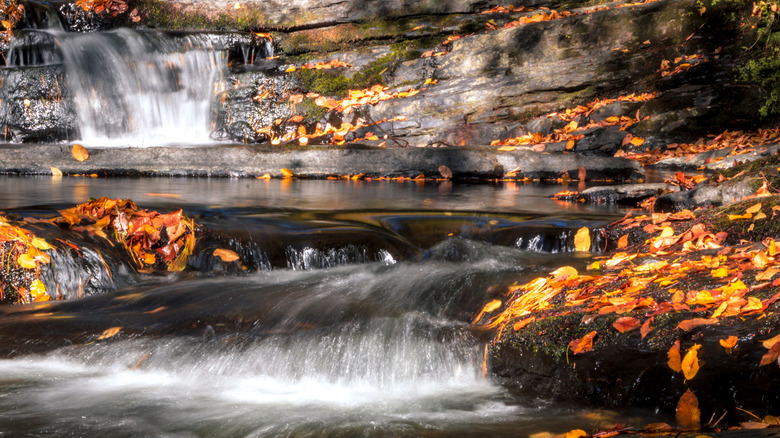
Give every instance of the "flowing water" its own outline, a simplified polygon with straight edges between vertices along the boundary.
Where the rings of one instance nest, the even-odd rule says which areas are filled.
[[[560,186],[427,184],[379,182],[167,179],[51,179],[0,177],[0,193],[10,215],[49,215],[55,210],[95,196],[127,196],[146,208],[167,209],[182,207],[211,231],[254,245],[256,257],[265,261],[242,273],[213,272],[141,277],[134,285],[106,294],[55,303],[0,308],[0,431],[9,436],[202,436],[217,437],[270,436],[517,436],[595,427],[608,421],[632,421],[627,413],[599,412],[522,397],[503,388],[483,372],[484,349],[489,335],[470,328],[472,315],[512,283],[525,281],[561,265],[584,266],[593,256],[571,252],[570,230],[586,225],[595,229],[616,217],[615,212],[591,210],[578,206],[565,210],[547,198]],[[98,341],[98,336],[110,327],[122,327],[116,336]]]

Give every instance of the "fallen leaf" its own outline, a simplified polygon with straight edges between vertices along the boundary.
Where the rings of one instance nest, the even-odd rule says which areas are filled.
[[[630,141],[631,144],[635,146],[641,146],[645,141],[643,138],[639,137],[633,137]]]
[[[762,422],[746,421],[748,422],[744,422],[740,423],[740,425],[743,429],[747,430],[751,430],[764,429],[769,427],[770,425],[766,423]]]
[[[697,430],[700,428],[700,412],[698,400],[692,391],[689,389],[681,396],[676,409],[676,418],[678,422],[683,428]]]
[[[286,168],[281,169],[281,171],[284,178],[289,178],[293,177],[294,173],[290,170]]]
[[[579,438],[584,437],[588,435],[584,430],[579,429],[575,429],[568,432],[563,435],[563,438]]]
[[[640,323],[638,319],[631,317],[620,317],[613,323],[613,327],[617,330],[622,333],[628,332],[640,327]]]
[[[213,251],[213,255],[220,258],[224,263],[230,263],[240,259],[240,256],[235,252],[231,250],[227,249],[218,248]]]
[[[98,340],[101,340],[110,338],[114,336],[120,332],[122,328],[120,327],[114,327],[107,329],[102,332],[102,333],[98,338]]]
[[[23,268],[28,269],[34,269],[38,266],[35,260],[29,253],[25,253],[20,255],[17,259],[17,263]]]
[[[580,354],[588,352],[593,349],[593,340],[597,333],[596,331],[592,331],[581,338],[575,339],[570,342],[569,347],[574,354]]]
[[[690,380],[694,378],[697,373],[699,369],[698,358],[698,351],[702,346],[699,344],[694,344],[686,353],[681,363],[681,368],[686,380]]]
[[[643,324],[640,329],[641,338],[644,339],[649,333],[652,329],[650,325],[653,319],[654,318],[648,318]]]
[[[777,335],[769,339],[762,341],[761,341],[763,346],[767,349],[771,349],[774,345],[780,342],[780,334]]]
[[[780,356],[780,343],[775,343],[769,350],[761,359],[760,366],[767,365],[778,360],[778,356]]]
[[[30,288],[30,292],[34,302],[43,302],[51,300],[51,297],[47,294],[45,285],[43,283],[40,279],[37,279],[31,283]]]
[[[536,320],[536,317],[529,317],[517,322],[513,325],[513,330],[518,331],[525,327]]]
[[[574,238],[575,250],[578,251],[589,251],[591,247],[591,243],[590,232],[586,226],[578,230]]]
[[[725,339],[720,339],[719,342],[722,347],[728,352],[730,353],[736,345],[738,341],[737,337],[732,335]]]
[[[624,248],[628,246],[628,235],[624,235],[618,239],[618,248],[620,249]]]
[[[79,144],[74,144],[72,148],[72,155],[77,161],[84,162],[89,158],[89,154],[85,147]]]
[[[745,213],[750,214],[752,215],[757,213],[761,210],[762,206],[762,204],[760,203],[758,203],[754,205],[745,210]]]
[[[677,328],[685,331],[689,331],[695,328],[700,326],[707,325],[718,324],[719,320],[715,319],[695,318],[693,319],[689,319],[683,321],[678,324]]]
[[[444,165],[439,165],[438,170],[442,177],[446,179],[451,179],[453,175],[453,174],[450,168]]]
[[[32,246],[42,251],[54,249],[45,239],[38,237],[34,237],[31,242]]]
[[[676,340],[672,347],[669,350],[667,354],[668,358],[667,364],[673,371],[678,372],[682,371],[681,365],[680,342],[679,340]]]
[[[50,169],[53,177],[62,177],[63,175],[62,171],[59,168],[51,166]]]

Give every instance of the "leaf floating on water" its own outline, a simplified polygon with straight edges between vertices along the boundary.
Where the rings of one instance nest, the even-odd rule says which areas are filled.
[[[574,238],[575,250],[578,251],[589,251],[591,247],[590,231],[586,226],[578,230]]]
[[[224,263],[230,263],[236,261],[240,259],[240,257],[237,253],[233,251],[228,249],[224,249],[220,248],[213,251],[213,255],[220,258]],[[500,306],[500,301],[499,304]]]
[[[683,428],[696,430],[700,429],[700,417],[701,413],[699,408],[699,404],[698,400],[692,391],[689,389],[681,396],[676,409],[676,419]]]
[[[50,168],[52,175],[52,177],[62,177],[63,175],[62,171],[59,168],[51,166]]]
[[[107,329],[101,333],[101,334],[98,338],[98,340],[102,340],[110,338],[116,335],[120,332],[122,328],[120,327],[114,327]]]
[[[697,373],[699,369],[698,358],[697,353],[701,346],[700,344],[694,344],[687,352],[681,363],[681,368],[686,380],[690,380],[694,378]]]
[[[574,354],[580,354],[588,352],[593,349],[593,340],[597,333],[596,331],[592,331],[581,338],[577,339],[571,341],[569,345],[570,348]]]
[[[79,144],[74,144],[72,148],[72,156],[78,161],[82,162],[86,161],[89,157],[89,153],[85,147]]]
[[[623,333],[634,330],[640,327],[640,323],[638,319],[631,317],[620,317],[613,323],[613,327],[621,333]]]
[[[294,173],[290,170],[286,168],[281,169],[281,171],[284,178],[292,178],[294,175]]]
[[[680,344],[680,340],[676,340],[673,346],[669,350],[667,354],[668,358],[667,365],[674,371],[679,373],[682,369],[681,363]]]

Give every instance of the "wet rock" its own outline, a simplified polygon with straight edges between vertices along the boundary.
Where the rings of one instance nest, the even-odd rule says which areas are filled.
[[[635,206],[642,201],[653,196],[658,196],[665,193],[679,191],[679,186],[671,184],[661,183],[645,183],[643,184],[631,184],[621,185],[592,187],[584,190],[575,196],[576,200],[581,202],[603,204],[618,204]]]
[[[625,131],[621,130],[619,126],[609,126],[607,127],[598,127],[576,132],[574,133],[585,135],[583,139],[577,142],[574,148],[576,152],[585,155],[613,156],[621,146],[624,139],[628,133]]]
[[[732,155],[732,148],[727,148],[704,152],[684,157],[667,158],[658,162],[654,166],[658,168],[687,169],[698,169],[703,166],[709,169],[714,170],[728,169],[741,163],[750,162],[766,157],[777,154],[780,150],[780,145],[773,145],[758,148],[753,152],[737,155]]]
[[[655,208],[657,211],[668,212],[680,211],[684,209],[694,209],[697,207],[709,207],[726,205],[739,201],[747,196],[755,194],[757,187],[761,185],[762,178],[750,176],[752,177],[731,181],[727,181],[721,184],[709,183],[702,183],[690,190],[667,194],[658,197],[655,203]]]

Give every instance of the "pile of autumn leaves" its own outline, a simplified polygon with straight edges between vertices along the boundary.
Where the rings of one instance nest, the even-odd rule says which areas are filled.
[[[132,201],[111,199],[103,197],[60,212],[60,216],[49,220],[33,220],[28,222],[54,225],[60,228],[105,239],[111,246],[118,244],[129,254],[134,267],[142,272],[157,269],[180,271],[185,268],[196,242],[193,220],[184,216],[181,210],[167,214],[141,209]],[[40,278],[41,266],[51,263],[51,259],[47,251],[56,250],[53,245],[30,231],[0,216],[0,257],[5,268],[0,274],[0,292],[5,293],[7,288],[14,288],[18,304],[46,301],[52,299]],[[31,274],[18,278],[9,271],[20,268]],[[59,238],[61,244],[78,252],[80,247]]]
[[[605,315],[618,315],[611,328],[623,334],[638,329],[643,339],[654,330],[655,317],[675,312],[699,317],[681,320],[675,329],[685,333],[705,325],[717,325],[725,318],[762,318],[769,308],[780,299],[780,251],[778,242],[770,236],[759,242],[746,242],[733,246],[726,245],[727,233],[709,231],[693,212],[686,210],[675,214],[661,213],[627,217],[611,225],[625,232],[617,244],[619,252],[588,265],[586,274],[581,274],[573,267],[562,267],[548,275],[524,284],[510,287],[506,301],[496,300],[488,303],[473,322],[479,326],[496,330],[494,344],[509,330],[520,331],[533,322],[580,312],[583,325]],[[726,216],[731,221],[773,221],[780,213],[777,196],[764,200],[771,194],[761,189],[744,202],[744,212]],[[702,345],[694,344],[683,351],[678,339],[668,349],[668,366],[676,372],[682,372],[686,380],[694,379],[699,369],[698,355]],[[697,429],[701,426],[697,398],[690,390],[679,399],[676,418],[684,429]],[[579,338],[571,340],[567,348],[574,355],[588,353],[598,346],[599,331],[592,331]],[[780,335],[761,341],[766,351],[757,367],[780,363]],[[640,230],[649,236],[646,241],[629,246],[628,233]],[[720,345],[729,352],[737,346],[737,336],[729,336],[720,340]],[[761,427],[774,423],[759,422]]]

